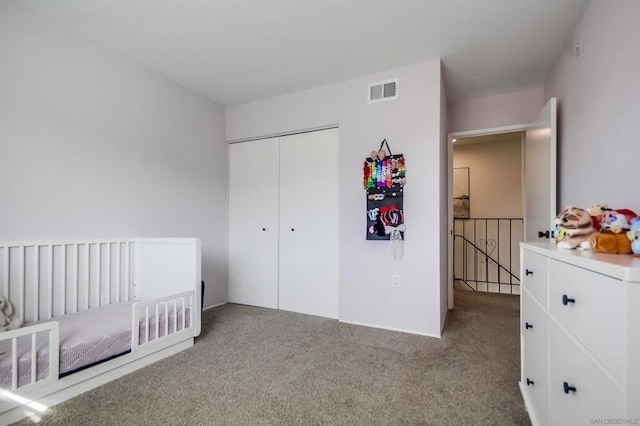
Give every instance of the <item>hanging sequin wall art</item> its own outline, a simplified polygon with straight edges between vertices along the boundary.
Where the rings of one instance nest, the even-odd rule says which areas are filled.
[[[393,155],[385,138],[380,145],[379,151],[371,151],[371,157],[366,158],[363,168],[363,186],[366,191],[367,221],[366,240],[382,240],[403,241],[405,229],[403,206],[403,187],[406,182],[406,168],[404,156],[400,154]],[[389,153],[383,149],[385,145]]]

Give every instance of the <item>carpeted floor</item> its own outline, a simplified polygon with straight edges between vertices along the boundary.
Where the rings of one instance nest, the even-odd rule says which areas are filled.
[[[195,425],[216,424],[332,424],[529,425],[517,384],[519,379],[519,299],[513,296],[489,295],[457,291],[455,310],[449,311],[443,338],[438,339],[345,324],[333,320],[281,311],[230,304],[206,311],[203,318],[203,332],[192,348],[53,407],[42,418],[42,423],[66,425],[175,424]]]

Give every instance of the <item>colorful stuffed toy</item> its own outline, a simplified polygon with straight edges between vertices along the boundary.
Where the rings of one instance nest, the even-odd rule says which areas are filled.
[[[567,233],[567,229],[559,225],[556,225],[553,234],[556,243],[557,243],[561,241],[566,237]]]
[[[632,253],[632,246],[631,242],[626,234],[618,234],[607,231],[602,231],[604,232],[594,234],[590,240],[591,249],[596,253],[621,254],[628,254]]]
[[[628,209],[607,209],[603,211],[602,218],[602,230],[610,230],[610,231],[617,234],[630,229],[632,220],[638,217],[636,213]]]
[[[628,209],[609,209],[607,204],[590,206],[588,210],[592,217],[594,228],[601,232],[590,237],[590,243],[593,251],[598,253],[619,254],[628,254],[632,253],[632,246],[629,235],[622,232],[631,228],[631,223],[637,216],[634,212]]]
[[[602,216],[605,210],[608,210],[608,204],[598,204],[594,205],[588,207],[587,211],[588,211],[592,219],[592,224],[596,231],[600,231],[601,229]]]
[[[568,206],[556,216],[555,221],[556,225],[566,230],[566,235],[561,240],[557,241],[557,247],[564,249],[573,249],[577,247],[587,249],[591,248],[589,241],[592,236],[597,233],[592,224],[592,220],[588,211],[574,206]]]
[[[636,256],[640,256],[640,219],[636,218],[632,222],[630,230],[626,234],[631,243],[631,247],[632,251]]]

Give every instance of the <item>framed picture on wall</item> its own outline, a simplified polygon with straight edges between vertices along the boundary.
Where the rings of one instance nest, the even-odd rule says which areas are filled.
[[[470,218],[470,168],[468,167],[453,168],[453,212],[454,218]]]

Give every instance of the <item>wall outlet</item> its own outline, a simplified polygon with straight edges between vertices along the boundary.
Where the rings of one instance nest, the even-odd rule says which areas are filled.
[[[581,55],[582,51],[582,39],[579,37],[577,37],[574,42],[574,53],[575,57],[579,57]]]
[[[392,287],[395,288],[400,288],[401,286],[400,275],[396,275],[398,274],[392,276]]]
[[[106,295],[101,295],[100,301],[101,299],[101,305],[107,305],[109,302],[108,296]]]

